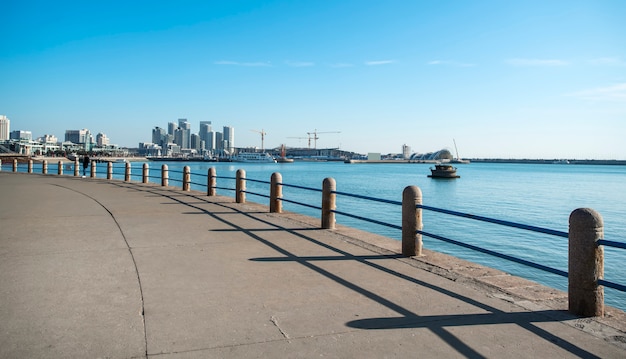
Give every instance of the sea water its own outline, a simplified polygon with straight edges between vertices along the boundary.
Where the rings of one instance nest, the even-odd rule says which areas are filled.
[[[605,239],[626,242],[626,166],[592,165],[475,163],[457,165],[460,179],[446,180],[427,178],[432,165],[409,163],[375,164],[347,164],[340,162],[297,162],[272,164],[190,162],[167,162],[170,172],[170,186],[179,186],[183,165],[191,166],[192,182],[206,185],[208,168],[214,167],[218,176],[218,187],[235,188],[234,180],[219,177],[234,177],[237,169],[245,169],[247,178],[269,182],[273,172],[281,172],[282,183],[321,189],[324,178],[331,177],[336,180],[337,191],[358,194],[401,202],[403,188],[413,184],[421,188],[424,205],[567,232],[570,213],[577,208],[588,207],[598,211],[603,216]],[[424,231],[524,259],[567,272],[568,239],[427,211],[423,211]],[[429,238],[423,237],[424,248],[445,253],[494,268],[567,292],[567,278]],[[384,204],[337,195],[337,210],[398,225],[401,225],[401,207],[396,205]],[[624,284],[626,277],[626,250],[605,246],[605,280]],[[402,231],[337,214],[337,223],[384,235],[397,240],[401,238]],[[283,186],[283,198],[321,207],[321,193]],[[626,310],[626,293],[605,287],[605,304]],[[320,218],[319,210],[291,203],[284,202],[283,209]],[[247,191],[269,195],[268,184],[247,181]],[[160,176],[161,162],[149,162],[152,176]],[[247,194],[247,201],[268,204],[268,198]],[[133,176],[141,175],[141,163],[133,163]],[[218,195],[234,196],[234,191],[218,189]],[[193,189],[206,191],[206,187],[193,183]],[[123,178],[121,166],[115,176]]]

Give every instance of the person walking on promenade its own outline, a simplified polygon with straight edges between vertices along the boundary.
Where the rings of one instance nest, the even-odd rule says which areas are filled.
[[[89,158],[86,154],[83,158],[82,164],[83,166],[83,177],[87,176],[86,175],[86,171],[89,165]]]

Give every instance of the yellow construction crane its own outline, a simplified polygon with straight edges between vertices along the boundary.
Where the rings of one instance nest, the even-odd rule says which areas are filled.
[[[325,133],[323,134],[332,133],[340,133],[340,131],[334,131],[318,132],[316,128],[313,132],[307,132],[308,137],[309,135],[308,143],[310,149],[311,139],[312,138],[313,138],[314,142],[314,149],[316,149],[316,141],[320,138],[316,135],[319,134]]]
[[[262,129],[261,131],[255,130],[251,130],[252,132],[256,132],[261,134],[261,143],[262,141],[261,151],[264,152],[264,138],[267,133]]]

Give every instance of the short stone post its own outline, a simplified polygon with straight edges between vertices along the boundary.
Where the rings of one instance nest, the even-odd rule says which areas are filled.
[[[422,194],[420,189],[416,186],[408,186],[403,190],[402,199],[402,254],[407,257],[412,256],[422,256],[422,236],[417,231],[422,229],[422,209],[416,206],[422,204]]]
[[[161,186],[165,186],[164,187],[168,186],[169,176],[168,166],[165,164],[163,164],[161,170]]]
[[[188,166],[184,166],[183,171],[182,191],[190,191],[190,184],[191,180],[190,167]]]
[[[207,182],[207,195],[210,196],[215,196],[216,194],[216,177],[217,179],[216,172],[216,168],[212,167],[208,169]]]
[[[324,229],[335,229],[335,215],[334,211],[336,208],[336,182],[334,178],[326,178],[323,180],[322,197],[321,227]]]
[[[598,284],[598,279],[604,279],[604,247],[597,244],[598,240],[603,238],[603,220],[600,214],[591,208],[580,208],[575,210],[570,214],[569,221],[568,278],[568,308],[571,313],[586,317],[597,316],[601,318],[604,314],[604,287]]]
[[[28,172],[29,174],[33,172],[33,162],[32,160],[28,160]]]
[[[125,165],[125,182],[130,182],[131,180],[131,166],[130,162],[126,162]]]
[[[149,167],[148,163],[144,163],[143,165],[142,178],[142,183],[144,183],[144,184],[149,182]]]
[[[18,163],[17,159],[14,159],[13,162],[13,166],[12,168],[13,172],[17,172],[18,164]]]
[[[79,163],[78,159],[75,159],[74,164],[74,175],[75,177],[79,176]]]
[[[107,180],[111,180],[113,177],[113,166],[112,162],[107,162]]]
[[[63,163],[62,161],[58,161],[58,167],[57,174],[59,175],[63,175]]]
[[[96,161],[91,161],[90,177],[93,178],[97,177],[96,176]]]
[[[245,203],[246,199],[245,193],[246,187],[246,175],[245,170],[241,169],[239,169],[236,173],[236,203]]]
[[[271,175],[270,186],[270,213],[282,213],[282,174],[276,172]]]
[[[48,174],[48,164],[47,160],[43,160],[42,165],[42,174]]]

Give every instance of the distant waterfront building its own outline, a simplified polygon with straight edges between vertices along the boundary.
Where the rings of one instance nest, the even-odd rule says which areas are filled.
[[[13,140],[23,140],[32,141],[32,131],[16,130],[10,133],[10,139]]]
[[[91,135],[88,129],[82,129],[80,130],[66,130],[65,135],[65,141],[74,143],[75,144],[82,144],[86,143],[86,138]]]
[[[443,149],[438,151],[422,154],[415,153],[410,156],[410,161],[434,161],[449,160],[454,159],[450,151],[446,149]]]
[[[10,120],[4,115],[0,115],[0,141],[4,141],[9,140],[10,136]]]
[[[107,134],[102,133],[98,133],[96,136],[96,143],[98,147],[104,147],[108,145],[110,141],[106,135]]]
[[[411,147],[405,144],[403,144],[402,147],[402,155],[403,159],[409,159],[411,155]]]
[[[234,150],[235,145],[234,134],[234,128],[230,126],[224,126],[223,129],[223,140],[224,144],[223,147],[225,151],[232,154]]]
[[[50,144],[54,144],[58,143],[58,140],[56,136],[47,134],[44,134],[40,139],[39,137],[39,142],[44,143]]]

